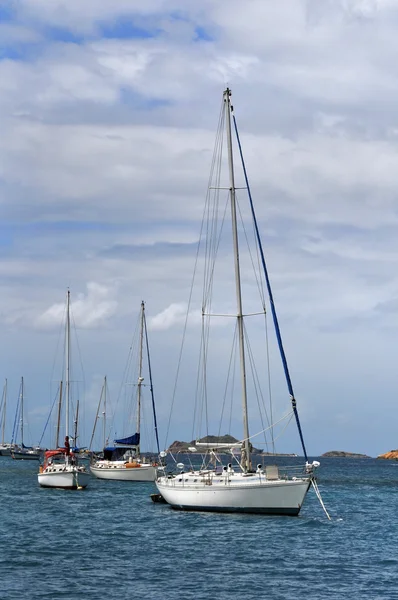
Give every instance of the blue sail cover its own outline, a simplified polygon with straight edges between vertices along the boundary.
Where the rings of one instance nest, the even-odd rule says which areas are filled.
[[[119,444],[136,446],[139,444],[140,440],[140,433],[136,433],[131,436],[125,438],[119,439],[114,440],[114,443]]]

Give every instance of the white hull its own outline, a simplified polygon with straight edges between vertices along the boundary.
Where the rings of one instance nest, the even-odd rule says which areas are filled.
[[[293,479],[280,479],[269,481],[263,476],[256,474],[248,476],[236,473],[231,476],[194,473],[184,473],[172,478],[165,476],[160,477],[155,484],[166,502],[176,509],[223,512],[240,512],[297,516],[300,510],[311,482],[309,477]]]
[[[79,467],[68,465],[54,467],[50,466],[41,473],[38,474],[38,483],[43,487],[70,489],[85,488],[89,484],[90,474],[85,469],[84,467]]]
[[[102,479],[124,481],[135,481],[140,482],[149,481],[154,482],[156,478],[156,467],[150,464],[141,463],[140,467],[127,467],[125,462],[113,461],[99,461],[90,466],[91,471],[95,477]]]

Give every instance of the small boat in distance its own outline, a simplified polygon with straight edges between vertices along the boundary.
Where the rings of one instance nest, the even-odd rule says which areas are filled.
[[[144,380],[143,373],[143,357],[144,337],[146,347],[153,415],[158,453],[159,447],[156,416],[152,382],[145,314],[145,305],[142,301],[140,315],[140,330],[139,353],[136,404],[136,433],[127,437],[114,440],[114,445],[110,447],[105,446],[106,437],[104,432],[104,441],[103,458],[94,460],[90,467],[94,476],[100,479],[141,482],[146,481],[155,481],[157,469],[157,463],[148,459],[142,455],[140,449],[142,397],[142,388]],[[104,408],[106,405],[106,379],[100,401],[103,396]],[[99,410],[98,406],[94,429],[98,418]],[[105,426],[105,409],[104,411],[104,428]]]
[[[24,443],[24,378],[21,377],[20,391],[17,404],[14,425],[14,429],[12,442],[10,450],[10,453],[13,459],[18,460],[40,460],[44,451],[39,447],[27,446]],[[16,432],[18,425],[18,419],[20,424],[20,442],[14,444],[14,435],[16,438]]]
[[[0,456],[11,456],[11,451],[13,450],[14,446],[10,443],[1,443],[0,446]]]
[[[0,456],[10,456],[13,446],[10,442],[5,442],[5,432],[7,409],[7,379],[5,379],[5,384],[4,382],[2,398],[0,405],[0,419],[1,435],[0,452]]]
[[[84,488],[88,485],[90,477],[89,473],[83,465],[79,465],[77,455],[71,450],[69,439],[70,415],[70,378],[71,356],[70,323],[70,291],[68,290],[67,295],[65,337],[65,437],[64,447],[46,451],[44,455],[44,463],[40,467],[38,475],[38,482],[41,487],[71,489],[80,489]],[[61,410],[62,400],[61,396],[59,407],[59,415]],[[57,442],[59,432],[57,430]]]

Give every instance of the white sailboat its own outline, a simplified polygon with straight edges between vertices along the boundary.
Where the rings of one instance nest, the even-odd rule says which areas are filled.
[[[143,358],[144,334],[146,343],[151,392],[156,438],[159,452],[156,418],[152,386],[148,344],[146,332],[145,305],[143,301],[141,304],[140,321],[139,362],[137,385],[137,394],[136,432],[128,437],[114,440],[114,444],[111,448],[104,445],[103,458],[94,461],[90,467],[92,473],[99,479],[140,482],[149,481],[155,481],[157,469],[156,462],[149,460],[142,455],[140,450],[141,420],[142,388],[144,384],[143,369]],[[105,384],[104,401],[104,407],[106,404],[106,386]],[[104,428],[105,426],[105,408],[104,410]]]
[[[44,455],[44,463],[40,467],[38,475],[38,482],[42,487],[72,489],[81,489],[86,487],[89,483],[90,475],[84,466],[79,464],[77,455],[70,448],[69,437],[70,415],[70,381],[71,351],[70,328],[70,292],[68,289],[67,296],[65,340],[65,446],[46,451]]]
[[[188,450],[205,454],[200,469],[192,463],[188,469],[181,463],[176,465],[180,473],[159,474],[156,484],[161,497],[174,509],[209,511],[240,512],[286,515],[298,515],[310,485],[315,482],[314,472],[319,463],[309,463],[300,426],[295,399],[284,352],[253,206],[231,101],[231,92],[228,88],[223,94],[223,106],[216,146],[217,155],[213,160],[213,170],[220,169],[214,177],[215,186],[209,187],[209,197],[213,190],[227,189],[231,214],[236,300],[236,325],[243,413],[243,435],[241,441],[235,444],[209,443],[196,443]],[[291,414],[296,420],[305,459],[304,466],[283,469],[275,465],[259,465],[253,470],[251,462],[251,437],[249,432],[248,399],[246,360],[252,360],[251,349],[246,340],[245,315],[243,310],[237,215],[241,213],[237,204],[232,141],[232,119],[235,128],[249,200],[257,246],[263,269],[262,276],[268,290],[271,309],[292,405]],[[221,188],[222,142],[224,130],[226,135],[228,158],[229,186]],[[202,332],[207,326],[211,317],[229,316],[212,313],[211,300],[207,300],[205,292],[202,307]],[[203,356],[203,369],[207,369],[206,361],[208,353],[209,335],[201,345]],[[211,223],[205,231],[214,231],[215,211],[208,207]],[[219,237],[216,241],[206,242],[212,249],[214,260],[219,248]],[[220,453],[230,453],[230,463],[224,467],[221,463]],[[214,265],[210,271],[207,295],[211,295],[214,272]],[[218,228],[224,224],[224,215],[218,220]],[[235,459],[237,450],[241,459]],[[207,375],[204,379],[206,387]]]

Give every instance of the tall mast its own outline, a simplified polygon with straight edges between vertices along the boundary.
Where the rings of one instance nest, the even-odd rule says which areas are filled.
[[[23,427],[24,411],[23,407],[24,393],[24,380],[22,376],[21,381],[21,446],[23,449],[23,441],[24,443],[23,436]]]
[[[144,319],[145,304],[142,300],[141,306],[140,329],[140,340],[139,363],[139,368],[138,381],[137,388],[138,386],[137,395],[137,414],[136,431],[140,437],[140,424],[141,402],[141,387],[144,380],[142,376],[143,350]],[[141,454],[140,453],[140,447],[138,442],[137,451],[137,455]]]
[[[224,93],[224,98],[226,113],[226,121],[229,169],[231,210],[235,271],[236,294],[237,304],[237,318],[239,345],[241,374],[242,399],[243,419],[243,428],[244,442],[241,465],[246,473],[250,468],[249,428],[248,423],[247,394],[244,338],[241,284],[239,256],[239,250],[236,207],[236,190],[235,186],[232,141],[231,128],[231,116],[232,108],[230,99],[231,95],[231,91],[228,87]]]
[[[104,380],[104,396],[103,415],[103,448],[105,448],[106,442],[106,400],[107,382],[107,378],[105,375]]]
[[[66,329],[65,342],[66,346],[65,350],[66,368],[65,378],[66,392],[66,400],[65,417],[66,421],[65,426],[65,436],[69,436],[69,415],[70,393],[70,292],[68,288],[67,297],[67,308]]]
[[[5,432],[6,412],[7,391],[7,379],[5,379],[5,382],[3,390],[3,412],[2,417],[3,415],[2,430],[2,443],[4,446],[5,440]]]

